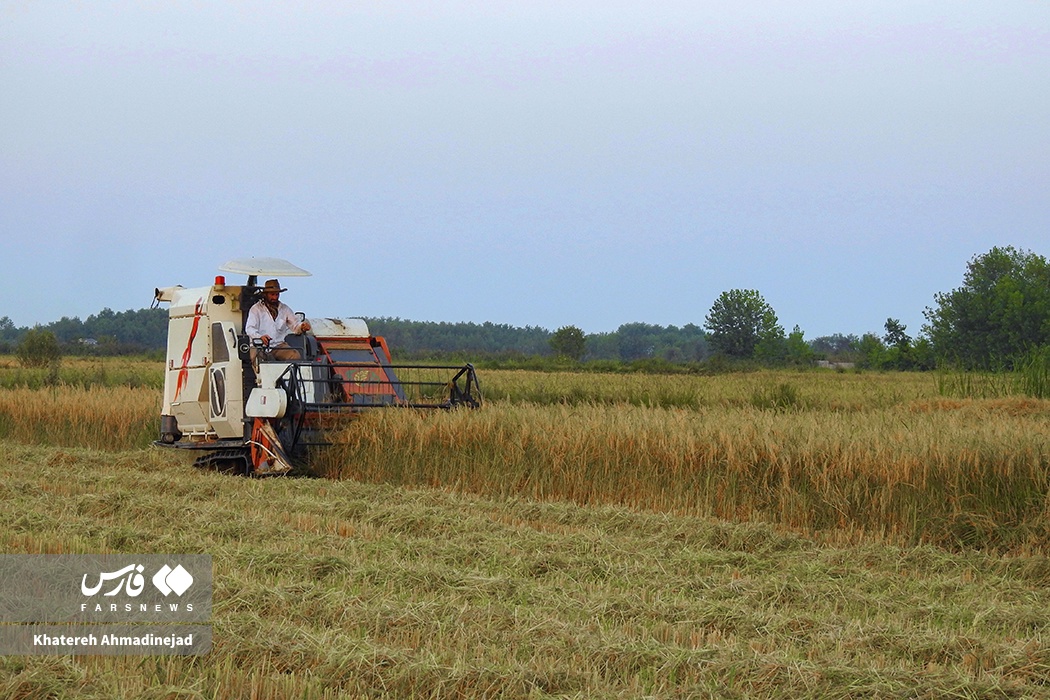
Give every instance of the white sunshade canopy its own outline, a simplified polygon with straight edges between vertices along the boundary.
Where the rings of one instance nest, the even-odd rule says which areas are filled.
[[[311,273],[283,259],[266,257],[250,257],[231,260],[222,265],[218,269],[223,272],[253,276],[264,275],[271,275],[285,277],[300,277],[311,276]]]

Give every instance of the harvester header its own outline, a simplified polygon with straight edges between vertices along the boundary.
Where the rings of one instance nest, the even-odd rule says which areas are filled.
[[[211,286],[188,288],[177,286],[155,289],[155,304],[169,303],[169,322],[160,438],[156,445],[201,451],[196,464],[253,475],[285,474],[292,469],[292,459],[301,456],[309,446],[323,444],[323,430],[339,415],[350,417],[366,410],[397,407],[427,409],[480,406],[481,396],[473,366],[394,365],[385,339],[372,335],[362,318],[308,318],[296,313],[302,332],[264,342],[247,332],[248,311],[263,297],[259,277],[304,277],[311,273],[277,257],[229,260],[218,271],[248,277],[243,285],[228,285],[224,276],[217,276]]]

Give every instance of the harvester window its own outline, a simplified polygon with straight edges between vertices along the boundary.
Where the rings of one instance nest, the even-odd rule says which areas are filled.
[[[355,363],[363,363],[378,364],[375,354],[369,349],[332,349],[329,354],[332,360],[336,362]]]
[[[213,323],[211,336],[212,344],[212,362],[228,362],[230,358],[229,350],[221,323]]]

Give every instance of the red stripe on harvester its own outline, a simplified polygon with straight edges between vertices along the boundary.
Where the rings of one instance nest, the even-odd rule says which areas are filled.
[[[196,335],[201,317],[201,312],[203,304],[203,297],[195,303],[194,318],[188,342],[182,358],[182,365],[178,376],[176,392],[172,401],[173,403],[177,401],[182,390],[188,382],[188,365],[191,355],[192,345]]]

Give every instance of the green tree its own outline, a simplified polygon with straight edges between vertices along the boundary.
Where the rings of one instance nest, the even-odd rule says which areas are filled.
[[[614,360],[619,358],[619,335],[615,332],[602,332],[598,333],[589,334],[586,339],[587,356],[592,359],[609,360]]]
[[[10,341],[15,339],[18,334],[18,330],[12,320],[7,316],[3,316],[0,320],[0,341]]]
[[[883,338],[886,344],[904,350],[910,347],[911,338],[905,333],[907,326],[901,323],[898,319],[888,318],[884,326],[885,334]]]
[[[815,353],[830,361],[855,361],[860,338],[854,334],[847,335],[839,334],[835,334],[828,336],[820,336],[809,343]]]
[[[936,368],[936,361],[933,346],[927,337],[919,337],[913,341],[912,345],[909,352],[910,356],[909,360],[911,368],[924,371],[929,371]]]
[[[906,334],[906,325],[902,324],[898,319],[888,318],[884,326],[885,333],[883,339],[887,346],[884,356],[883,363],[885,367],[906,370],[912,368],[911,357],[911,350],[912,338]]]
[[[961,287],[950,292],[935,294],[936,307],[926,309],[924,331],[929,338],[939,359],[957,362],[967,368],[1011,368],[1021,358],[1034,349],[1050,344],[1050,263],[1042,256],[1009,246],[993,248],[987,253],[973,257],[968,264]]]
[[[566,357],[578,361],[584,356],[586,349],[586,339],[582,330],[575,326],[562,326],[551,336],[550,345],[556,355]]]
[[[705,327],[709,332],[709,342],[716,351],[735,358],[752,358],[761,346],[763,357],[779,353],[784,341],[784,332],[773,309],[756,290],[742,290],[736,289],[723,292],[714,303],[705,320]]]
[[[55,334],[50,331],[38,327],[29,330],[23,335],[17,346],[16,355],[21,365],[28,368],[50,367],[57,368],[61,358],[61,353],[59,344]]]
[[[886,347],[882,339],[876,333],[866,333],[859,340],[857,344],[857,351],[859,355],[857,365],[864,368],[879,369],[885,368],[886,363]]]
[[[804,333],[797,324],[788,336],[785,343],[786,347],[787,359],[791,364],[800,365],[807,365],[811,364],[814,358],[814,351],[804,339]]]
[[[659,335],[664,329],[660,326],[639,322],[620,324],[617,331],[620,360],[631,361],[654,357]]]

